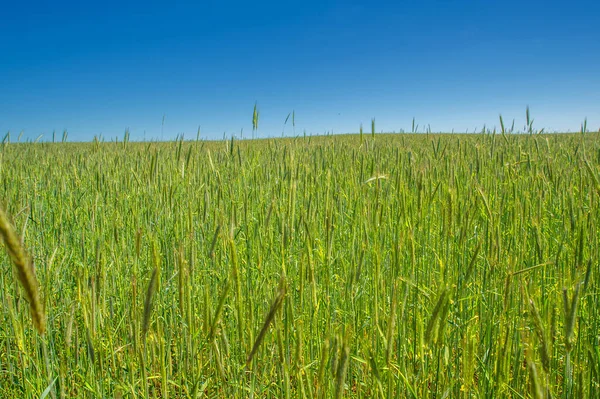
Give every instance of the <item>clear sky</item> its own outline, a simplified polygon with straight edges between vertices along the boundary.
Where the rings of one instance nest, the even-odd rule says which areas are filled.
[[[590,130],[600,129],[600,3],[596,1],[473,1],[461,0],[374,2],[345,1],[249,2],[222,1],[172,2],[139,2],[35,1],[7,1],[2,4],[0,20],[0,135],[10,130],[13,138],[23,131],[23,138],[50,140],[55,129],[59,138],[67,128],[70,140],[90,140],[101,133],[106,140],[119,136],[129,127],[132,139],[170,139],[183,132],[186,138],[194,138],[200,125],[202,138],[215,139],[233,135],[252,136],[252,108],[257,102],[260,112],[258,136],[281,136],[286,116],[295,109],[296,134],[357,132],[361,123],[369,130],[371,118],[376,118],[376,131],[410,130],[413,116],[420,127],[430,124],[432,131],[462,131],[497,125],[500,112],[508,123],[515,117],[517,128],[524,125],[525,106],[529,105],[537,127],[560,131],[577,130],[586,116]],[[292,136],[291,117],[284,131]]]

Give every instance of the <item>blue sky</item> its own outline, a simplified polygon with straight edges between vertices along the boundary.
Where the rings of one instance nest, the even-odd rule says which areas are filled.
[[[520,127],[524,124],[525,107],[529,104],[536,126],[558,131],[577,130],[586,116],[590,130],[600,129],[600,4],[596,1],[423,1],[375,2],[350,1],[256,2],[211,1],[190,3],[130,2],[4,2],[0,21],[0,135],[10,130],[12,135],[33,139],[42,134],[45,141],[67,128],[70,140],[90,140],[96,135],[121,138],[128,127],[133,139],[170,139],[181,133],[194,139],[199,125],[202,138],[216,139],[231,135],[251,137],[253,104],[260,108],[259,136],[281,136],[286,116],[295,109],[297,134],[357,132],[361,122],[369,130],[371,118],[376,118],[376,131],[410,130],[413,116],[421,127],[430,124],[432,131],[462,131],[497,125],[499,113]],[[284,132],[294,134],[289,121]]]

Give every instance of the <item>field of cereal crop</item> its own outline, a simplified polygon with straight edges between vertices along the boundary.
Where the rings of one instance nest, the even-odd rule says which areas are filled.
[[[487,134],[459,135],[405,134],[218,141],[51,143],[5,143],[0,146],[0,201],[7,215],[0,220],[7,249],[0,254],[0,398],[196,398],[203,397],[370,398],[600,398],[599,222],[600,218],[600,134]],[[13,231],[22,256],[32,258],[36,276],[27,262],[13,266],[6,231]],[[24,290],[20,270],[31,273],[35,284]],[[35,317],[42,318],[46,329],[35,328]],[[32,290],[41,306],[30,306]]]

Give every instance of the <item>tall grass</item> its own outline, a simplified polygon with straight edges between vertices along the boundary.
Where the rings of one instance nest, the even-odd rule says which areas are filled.
[[[283,139],[148,143],[124,142],[3,144],[0,148],[0,197],[10,218],[0,212],[0,225],[8,253],[0,254],[0,397],[38,398],[43,394],[59,398],[335,397],[494,398],[536,397],[555,398],[600,397],[598,245],[600,134],[592,133],[567,135],[513,134],[502,122],[502,136],[491,133],[467,135],[379,135],[371,141],[361,135]],[[47,320],[44,336],[34,331]],[[255,107],[253,126],[258,128],[258,111]],[[23,309],[30,305],[34,323]]]

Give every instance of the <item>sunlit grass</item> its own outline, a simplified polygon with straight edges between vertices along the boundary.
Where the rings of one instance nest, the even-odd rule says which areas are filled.
[[[33,328],[28,301],[7,253],[0,254],[0,397],[151,397],[401,397],[434,398],[599,397],[600,393],[598,249],[600,135],[595,133],[562,135],[512,134],[502,121],[499,135],[375,134],[375,119],[371,120],[371,135],[347,136],[313,137],[247,141],[143,143],[130,142],[127,133],[123,142],[3,144],[0,148],[0,198],[34,262],[47,328],[43,336]],[[252,125],[258,129],[258,112],[255,106]]]

